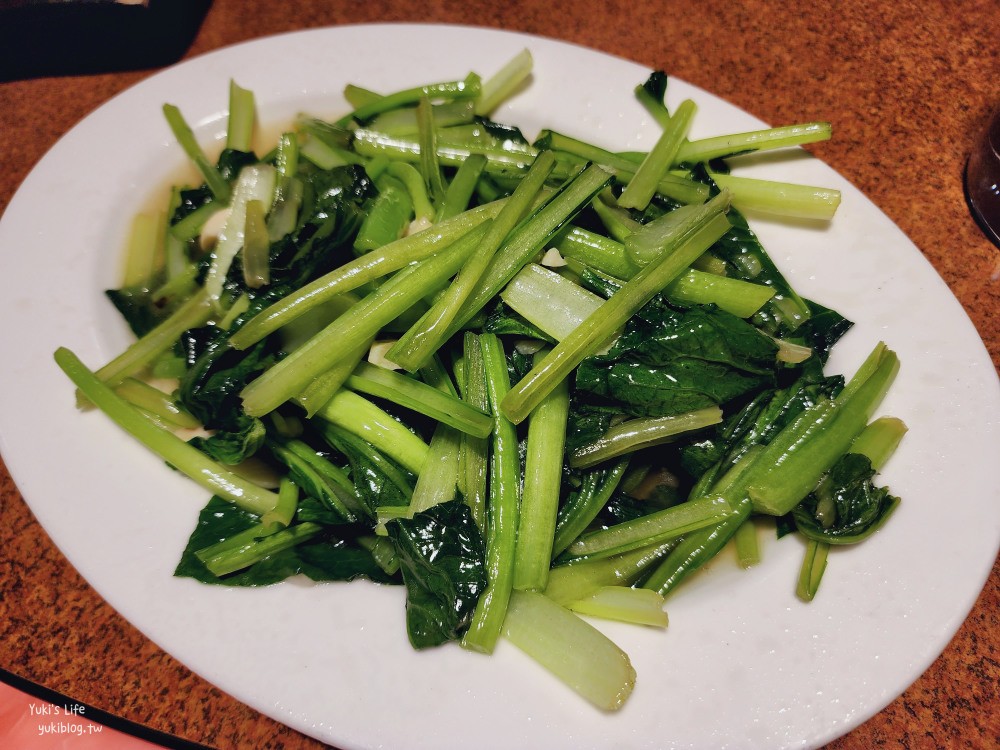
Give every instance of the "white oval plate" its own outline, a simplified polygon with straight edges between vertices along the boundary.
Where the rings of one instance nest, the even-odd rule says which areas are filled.
[[[630,62],[551,40],[490,30],[434,26],[378,25],[321,29],[268,38],[221,50],[162,71],[108,102],[69,132],[32,171],[0,223],[1,350],[0,443],[7,465],[35,515],[73,565],[121,613],[160,646],[211,682],[262,712],[321,740],[346,748],[633,748],[812,747],[847,732],[894,699],[936,658],[965,618],[990,570],[1000,539],[998,414],[1000,391],[992,363],[962,308],[916,248],[873,204],[824,164],[803,154],[758,160],[741,171],[842,189],[843,205],[830,227],[753,224],[776,262],[800,291],[858,322],[834,353],[829,370],[850,375],[877,340],[884,340],[899,353],[903,368],[882,410],[906,420],[911,431],[882,476],[903,505],[877,537],[855,548],[834,551],[819,596],[807,606],[793,596],[802,547],[796,539],[765,540],[764,562],[747,573],[723,558],[670,601],[668,631],[596,623],[630,654],[639,676],[627,707],[615,715],[596,711],[505,642],[491,659],[450,646],[418,654],[406,642],[403,590],[367,584],[281,585],[259,590],[229,590],[171,576],[206,495],[95,414],[75,411],[72,388],[50,358],[57,346],[68,346],[96,368],[127,345],[128,333],[100,292],[117,284],[119,259],[131,216],[184,159],[160,114],[163,102],[177,103],[204,142],[223,137],[229,78],[256,92],[263,122],[285,123],[299,110],[331,115],[346,111],[341,89],[350,81],[382,92],[477,72],[486,77],[526,46],[536,58],[533,85],[497,113],[497,119],[522,125],[529,137],[547,126],[620,150],[649,148],[657,131],[631,93],[649,71]],[[700,105],[691,137],[754,129],[763,123],[709,94],[673,79],[667,101],[691,97]]]

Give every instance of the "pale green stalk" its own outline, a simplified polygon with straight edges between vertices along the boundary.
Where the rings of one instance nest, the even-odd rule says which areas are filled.
[[[488,467],[489,445],[486,439],[463,434],[461,448],[459,485],[476,523],[481,530],[485,528],[488,487]],[[485,412],[489,412],[489,402],[485,370],[485,363],[477,334],[468,331],[463,336],[464,365],[462,373],[464,379],[463,398],[471,406]]]
[[[453,335],[487,305],[507,284],[522,267],[529,262],[544,248],[545,244],[603,189],[610,183],[611,176],[599,167],[589,167],[575,178],[533,215],[516,229],[495,255],[449,329],[449,336]]]
[[[525,82],[532,72],[533,64],[533,59],[529,49],[524,49],[513,57],[496,73],[482,82],[480,92],[475,104],[475,114],[480,115],[488,115],[500,104],[509,97]]]
[[[352,351],[346,352],[337,363],[323,373],[310,383],[298,396],[294,397],[294,401],[305,410],[307,416],[311,417],[330,401],[330,400],[343,386],[370,349],[372,340],[364,340]]]
[[[540,590],[545,588],[551,562],[556,523],[561,491],[566,431],[570,405],[569,384],[563,380],[539,405],[529,419],[525,456],[524,479],[514,565],[513,588],[525,590]],[[540,360],[544,352],[535,354],[536,361]]]
[[[605,586],[586,598],[571,603],[568,608],[579,614],[653,627],[666,628],[668,624],[667,614],[664,610],[664,597],[657,592],[646,589],[640,589],[623,586]]]
[[[192,429],[199,427],[201,423],[185,410],[180,407],[174,398],[155,387],[143,381],[133,378],[126,378],[114,389],[117,394],[133,405],[177,427]]]
[[[607,556],[678,538],[689,532],[704,528],[719,522],[732,512],[732,507],[722,496],[707,496],[658,511],[596,531],[584,534],[566,549],[570,556],[585,557]]]
[[[564,276],[536,264],[528,264],[516,275],[500,294],[501,299],[512,309],[556,341],[562,340],[598,309],[604,301],[601,297],[585,289]]]
[[[690,305],[714,304],[725,311],[742,318],[748,318],[755,314],[775,293],[774,289],[763,284],[758,284],[693,269],[689,269],[667,286],[664,292],[670,301]]]
[[[555,567],[550,570],[544,594],[555,602],[565,606],[590,596],[605,586],[632,586],[647,569],[661,559],[673,547],[673,541],[639,548],[631,551],[607,557],[574,561],[570,564]]]
[[[759,564],[761,557],[757,528],[752,518],[747,520],[738,527],[733,537],[736,550],[737,560],[740,567],[745,569]]]
[[[273,509],[278,503],[278,495],[262,488],[225,468],[171,432],[160,428],[118,395],[85,366],[74,353],[64,348],[59,348],[54,355],[57,363],[85,397],[118,425],[169,464],[214,494],[254,514],[261,515]]]
[[[148,284],[152,278],[157,266],[157,256],[161,238],[159,217],[155,214],[139,213],[133,219],[130,231],[122,280],[122,286],[126,288]]]
[[[702,162],[753,152],[800,145],[826,140],[831,137],[832,131],[830,124],[826,122],[814,122],[802,124],[720,136],[685,142],[677,154],[675,163],[689,163]]]
[[[437,425],[431,438],[427,458],[415,484],[409,505],[411,514],[423,511],[437,504],[455,499],[458,488],[460,459],[463,441],[468,434],[442,422]],[[450,399],[456,399],[458,395],[450,378],[437,359],[421,373],[428,386]],[[485,411],[476,409],[464,401],[459,401],[460,407],[485,416]],[[491,432],[493,423],[492,416],[485,418]]]
[[[504,637],[592,704],[603,710],[613,711],[622,707],[634,688],[636,675],[627,655],[603,634],[584,620],[538,593],[515,591],[511,597],[504,628]]]
[[[709,407],[684,414],[655,417],[641,417],[627,420],[609,428],[605,434],[595,441],[577,449],[569,457],[569,465],[574,468],[588,468],[620,456],[675,440],[678,435],[720,423],[722,419],[722,411],[717,407]]]
[[[375,404],[352,391],[340,390],[315,414],[315,418],[337,426],[354,435],[361,438],[414,474],[418,475],[427,457],[428,445],[423,440]]]
[[[438,205],[443,201],[445,190],[441,169],[437,156],[437,135],[430,100],[426,95],[421,95],[416,110],[420,148],[420,171],[423,176],[429,198],[434,205]]]
[[[828,221],[832,219],[841,201],[841,191],[835,189],[713,173],[712,178],[720,188],[726,188],[731,192],[734,206],[744,212],[754,212],[790,218]]]
[[[213,548],[202,552],[205,556],[204,564],[214,575],[223,576],[244,569],[272,555],[295,546],[315,537],[323,531],[323,526],[310,522],[304,522],[291,527],[268,533],[273,528],[269,523],[260,530],[250,530],[261,535],[234,549],[224,550]]]
[[[681,102],[671,116],[661,135],[619,197],[618,204],[625,208],[645,209],[651,199],[656,192],[659,182],[667,175],[686,136],[697,108],[692,99]]]
[[[400,406],[422,414],[462,432],[479,437],[486,437],[492,432],[493,420],[491,416],[467,404],[456,396],[396,371],[361,362],[347,379],[345,384],[349,389],[395,403]]]
[[[228,203],[230,196],[230,187],[217,168],[208,159],[182,115],[180,111],[175,105],[163,104],[163,113],[177,141],[202,175],[206,182],[215,200],[222,204]]]
[[[488,396],[495,422],[492,439],[486,531],[486,557],[487,587],[479,597],[471,622],[462,640],[463,647],[486,653],[492,653],[503,627],[512,590],[520,500],[521,467],[516,427],[500,413],[497,406],[509,386],[507,362],[502,343],[494,334],[481,334],[480,339],[484,361]]]
[[[230,80],[229,95],[229,113],[227,125],[227,136],[226,145],[229,149],[245,152],[252,152],[255,120],[255,98],[253,92],[236,84],[234,80]]]

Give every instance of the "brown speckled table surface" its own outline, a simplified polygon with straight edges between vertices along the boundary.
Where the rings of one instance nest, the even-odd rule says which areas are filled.
[[[964,158],[993,105],[1000,102],[1000,7],[995,0],[936,2],[862,0],[804,3],[637,0],[628,3],[557,0],[367,2],[215,0],[187,55],[192,56],[232,43],[293,29],[360,22],[407,21],[464,23],[528,32],[578,43],[661,69],[713,92],[770,123],[829,120],[835,123],[835,139],[811,149],[874,201],[908,235],[943,277],[977,327],[995,364],[1000,364],[1000,252],[983,237],[965,209],[961,177]],[[0,668],[62,692],[79,701],[213,748],[313,748],[319,744],[262,716],[212,687],[154,646],[106,604],[69,565],[38,525],[0,462]],[[902,696],[861,726],[829,746],[838,750],[869,748],[1000,748],[1000,565],[994,571],[967,620],[943,654]],[[156,71],[138,71],[0,83],[0,212],[27,173],[64,132],[110,97]]]

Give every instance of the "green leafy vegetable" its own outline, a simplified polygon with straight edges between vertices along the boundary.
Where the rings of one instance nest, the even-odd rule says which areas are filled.
[[[348,111],[333,121],[303,112],[258,154],[254,93],[232,83],[226,142],[217,157],[209,157],[176,107],[165,104],[164,116],[201,184],[171,186],[162,208],[136,217],[120,286],[105,293],[137,338],[130,347],[93,372],[66,348],[54,353],[82,408],[96,408],[212,496],[197,518],[174,574],[215,585],[263,587],[300,574],[317,581],[370,581],[405,586],[408,640],[418,650],[453,642],[488,655],[504,637],[602,710],[620,709],[636,681],[629,658],[579,614],[664,628],[663,600],[731,542],[743,567],[765,564],[759,516],[808,540],[796,592],[806,601],[817,594],[831,546],[871,539],[900,502],[875,480],[906,429],[897,419],[873,418],[899,367],[895,353],[880,343],[850,379],[825,371],[831,350],[853,324],[836,311],[798,295],[739,210],[830,221],[839,192],[731,175],[738,155],[829,138],[828,123],[807,123],[692,141],[687,134],[698,113],[693,100],[667,107],[668,75],[656,70],[633,91],[661,133],[648,152],[615,151],[577,134],[545,128],[530,142],[517,124],[493,120],[505,99],[529,84],[534,60],[526,49],[486,79],[474,72],[382,94],[352,82],[344,91]]]
[[[468,507],[458,500],[437,505],[408,519],[399,519],[388,522],[386,528],[402,564],[403,579],[407,587],[407,625],[410,641],[418,649],[439,645],[459,637],[468,625],[480,595],[487,585],[485,565],[485,544]]]
[[[608,353],[583,360],[577,372],[575,385],[583,391],[619,404],[624,411],[632,415],[661,416],[685,413],[710,406],[721,406],[747,394],[772,386],[776,380],[776,346],[772,340],[741,319],[712,308],[694,308],[685,312],[674,312],[661,306],[656,310],[640,311]]]
[[[197,524],[181,557],[174,575],[194,578],[204,583],[235,586],[258,586],[274,584],[300,572],[317,581],[348,581],[361,578],[387,583],[392,581],[375,562],[370,554],[357,546],[335,538],[325,536],[269,554],[246,568],[232,575],[220,576],[212,574],[198,557],[196,552],[259,525],[258,517],[217,498],[213,498],[200,514]]]
[[[810,539],[831,544],[849,544],[861,541],[875,532],[895,509],[899,502],[898,498],[889,494],[888,489],[875,487],[870,480],[876,473],[867,457],[849,452],[836,463],[808,497],[792,511],[798,530]]]

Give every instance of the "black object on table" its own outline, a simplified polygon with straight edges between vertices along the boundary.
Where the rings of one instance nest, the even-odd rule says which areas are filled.
[[[210,5],[212,0],[0,0],[0,82],[50,76],[77,75],[159,67],[177,61],[189,47]]]

